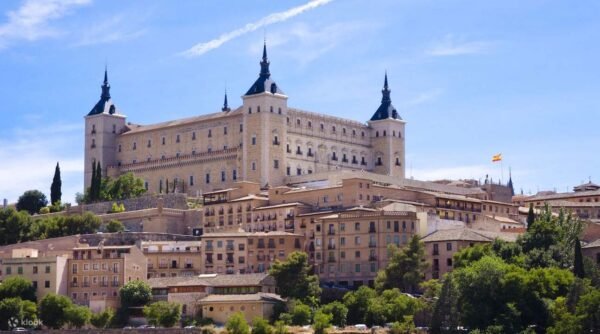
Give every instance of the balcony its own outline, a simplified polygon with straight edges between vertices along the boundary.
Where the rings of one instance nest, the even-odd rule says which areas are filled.
[[[337,248],[336,247],[335,244],[329,244],[328,247],[329,250],[333,250]]]
[[[439,255],[439,251],[437,250],[433,250],[432,255],[434,256],[438,256]]]
[[[336,262],[336,259],[333,257],[329,257],[328,260],[329,264],[330,263]]]
[[[113,281],[111,284],[112,287],[119,287],[119,282]]]
[[[369,248],[375,248],[377,247],[376,242],[369,242]]]
[[[272,249],[276,248],[275,243],[269,243],[268,246],[269,249]]]
[[[71,285],[71,287],[78,287],[78,283],[76,282],[72,282]]]
[[[212,252],[214,248],[213,247],[212,245],[208,245],[205,247],[205,251],[210,252]]]
[[[376,233],[376,231],[375,227],[370,227],[369,229],[369,233]]]
[[[187,263],[186,265],[185,263],[185,268],[188,269],[193,269],[193,264],[189,263]]]
[[[377,261],[377,256],[375,255],[370,255],[369,257],[369,261]]]
[[[257,248],[262,249],[266,248],[265,247],[265,244],[264,243],[260,243],[260,241],[257,246]]]
[[[265,255],[257,255],[257,261],[265,261],[265,257],[266,259]]]
[[[159,264],[159,269],[168,269],[169,265],[168,267],[168,264]]]
[[[107,287],[109,286],[108,282],[100,282],[99,286],[102,287]]]
[[[214,265],[213,264],[213,260],[212,259],[209,259],[205,260],[205,265],[210,266]]]
[[[335,230],[328,230],[328,235],[335,235]]]
[[[226,248],[227,251],[234,251],[234,245],[227,245]]]

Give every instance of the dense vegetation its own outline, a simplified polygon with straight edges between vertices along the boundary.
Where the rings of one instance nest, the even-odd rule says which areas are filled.
[[[86,191],[83,200],[86,203],[121,200],[138,197],[146,192],[144,181],[140,178],[136,177],[131,172],[121,175],[115,179],[101,177],[101,168],[98,163],[98,166],[93,168],[91,183],[91,186]]]

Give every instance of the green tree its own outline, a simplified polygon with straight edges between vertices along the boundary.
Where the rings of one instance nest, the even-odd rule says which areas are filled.
[[[286,261],[281,261],[277,260],[272,266],[269,272],[275,279],[280,294],[284,297],[300,300],[311,305],[315,305],[321,292],[319,285],[319,280],[317,276],[310,274],[310,267],[307,254],[303,252],[293,252],[288,256]]]
[[[69,320],[68,315],[69,310],[73,305],[71,301],[68,297],[51,293],[49,293],[39,302],[38,313],[39,317],[45,326],[54,329],[61,329]]]
[[[88,202],[93,202],[97,200],[96,194],[98,193],[99,184],[98,183],[96,168],[96,163],[94,162],[96,161],[92,162],[92,171],[90,181],[90,186],[88,190],[87,199]]]
[[[18,276],[13,276],[5,279],[0,286],[0,300],[8,298],[19,298],[23,300],[28,300],[36,302],[36,290],[33,286],[32,282],[22,277]]]
[[[243,313],[237,312],[230,316],[225,326],[228,334],[250,334],[250,329],[247,323]]]
[[[376,278],[375,285],[377,291],[382,291],[387,289],[398,288],[402,291],[411,293],[418,292],[419,288],[419,284],[424,280],[424,273],[428,266],[425,260],[425,254],[424,245],[420,240],[418,235],[412,237],[407,245],[400,250],[393,244],[388,246],[388,250],[391,254],[387,267],[383,270],[379,272]]]
[[[133,173],[129,172],[122,175],[115,179],[109,179],[106,186],[106,194],[104,199],[109,200],[121,200],[138,197],[146,192],[144,181],[140,178],[135,177]]]
[[[160,326],[168,328],[172,327],[180,321],[181,317],[181,305],[177,303],[173,303],[164,301],[159,301],[143,307],[143,311],[144,315],[148,320],[149,323],[153,325]]]
[[[61,202],[62,193],[61,189],[62,185],[59,163],[57,162],[53,179],[51,186],[51,193],[50,195],[51,199],[50,203],[53,205]]]
[[[588,289],[587,288],[587,292],[583,294],[580,298],[576,308],[576,313],[581,319],[582,326],[584,330],[581,332],[594,333],[600,332],[600,290],[592,287]]]
[[[445,331],[445,329],[450,329],[457,328],[460,322],[461,317],[460,310],[458,303],[460,296],[458,289],[453,278],[452,273],[445,275],[438,300],[437,300],[434,307],[431,324],[431,333],[441,333]]]
[[[533,225],[535,221],[535,215],[533,205],[533,203],[530,203],[529,209],[526,222],[527,222],[527,229],[529,230]]]
[[[278,320],[279,321],[275,321],[273,329],[273,334],[288,334],[288,329],[285,323],[285,322]]]
[[[394,289],[385,290],[378,296],[369,300],[368,302],[366,322],[369,325],[383,325],[387,323],[399,321],[402,322],[405,316],[413,316],[421,307],[419,300],[403,293],[395,287]]]
[[[96,200],[101,200],[101,195],[103,188],[103,184],[102,169],[101,165],[99,161],[97,161],[96,174],[96,185],[95,194],[94,196]]]
[[[252,327],[251,334],[273,334],[273,328],[269,325],[268,321],[261,317],[255,317],[252,322]]]
[[[584,278],[585,276],[584,266],[582,253],[581,246],[579,239],[580,238],[576,238],[574,245],[574,261],[573,272],[576,277],[580,278]]]
[[[291,322],[293,325],[300,326],[308,325],[312,317],[312,312],[310,306],[302,303],[298,300],[293,306],[290,313],[291,317]]]
[[[10,323],[9,322],[10,319],[18,319],[17,323],[18,327],[22,327],[21,324],[23,324],[24,320],[35,320],[35,303],[29,301],[25,301],[17,297],[18,298],[6,298],[0,299],[0,330],[9,330]],[[33,314],[31,314],[31,308],[33,304]]]
[[[67,321],[69,325],[78,329],[82,328],[84,326],[89,323],[92,314],[89,308],[85,307],[86,306],[71,305],[66,312]]]
[[[92,315],[90,319],[90,323],[95,327],[99,329],[103,329],[109,327],[114,317],[114,312],[112,309],[108,308],[107,309],[101,312],[93,314]]]
[[[27,190],[24,194],[20,196],[17,202],[16,207],[18,211],[26,211],[30,214],[34,214],[38,213],[41,208],[45,207],[48,203],[46,197],[43,193],[38,190]]]
[[[320,311],[324,313],[332,316],[331,323],[336,326],[341,327],[345,327],[347,319],[348,312],[348,308],[342,303],[338,301],[334,301],[321,307]]]
[[[29,240],[32,220],[28,213],[24,211],[17,211],[12,208],[8,208],[4,209],[0,209],[0,245],[13,244]]]
[[[331,327],[331,321],[333,317],[332,315],[323,312],[319,310],[315,314],[314,318],[313,325],[314,334],[324,334],[326,333],[328,328]]]
[[[121,304],[123,308],[134,307],[138,307],[143,306],[149,303],[152,298],[152,291],[150,286],[146,282],[139,280],[134,280],[136,281],[131,281],[125,284],[119,291],[121,300]]]
[[[578,334],[583,332],[581,324],[581,319],[568,311],[565,298],[563,297],[558,297],[553,303],[550,309],[553,325],[548,328],[547,331],[548,334]]]
[[[350,324],[361,324],[366,322],[366,318],[369,302],[370,300],[375,298],[377,294],[375,290],[372,289],[367,286],[362,286],[355,291],[348,292],[343,298],[343,302],[348,309],[347,322]]]
[[[113,219],[108,222],[106,226],[106,231],[110,233],[112,233],[121,232],[125,230],[125,226],[120,221],[116,220]]]

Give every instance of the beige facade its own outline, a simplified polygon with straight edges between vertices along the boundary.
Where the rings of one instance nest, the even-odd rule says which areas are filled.
[[[10,277],[19,276],[31,281],[36,291],[36,296],[39,301],[47,294],[51,293],[67,295],[67,256],[44,256],[38,257],[38,250],[34,249],[12,249],[12,258],[4,258],[0,266],[0,282]]]
[[[162,300],[165,301],[174,302],[182,305],[182,313],[184,317],[202,316],[207,317],[203,312],[201,301],[206,297],[212,295],[232,295],[241,296],[239,295],[272,294],[276,292],[275,281],[273,277],[263,273],[263,274],[224,275],[212,274],[205,274],[193,277],[152,278],[148,281],[153,291],[153,300],[158,301]],[[251,308],[247,308],[248,313],[254,310]],[[239,300],[244,300],[244,296]]]
[[[237,312],[241,312],[244,316],[246,321],[251,325],[253,320],[257,317],[265,319],[270,319],[273,315],[275,306],[285,302],[282,298],[276,294],[264,293],[255,293],[257,294],[234,295],[209,295],[198,302],[202,308],[202,313],[203,317],[212,319],[216,324],[225,324],[232,315]]]
[[[261,63],[261,74],[249,91],[242,98],[242,105],[232,110],[226,103],[220,112],[146,126],[130,124],[115,106],[110,96],[110,88],[106,74],[100,100],[85,119],[85,187],[89,186],[93,162],[100,162],[106,175],[115,176],[131,171],[145,180],[148,190],[152,193],[165,192],[167,188],[192,195],[231,187],[234,182],[241,180],[255,182],[262,187],[286,184],[291,176],[342,170],[367,170],[404,179],[405,161],[404,152],[405,124],[391,104],[390,94],[386,77],[381,104],[371,119],[366,123],[310,112],[288,107],[287,97],[270,77],[269,65],[265,54]]]
[[[194,276],[202,273],[202,266],[201,241],[144,241],[140,244],[147,261],[148,278],[159,277]]]
[[[409,239],[418,232],[419,225],[417,219],[416,210],[394,202],[380,209],[360,208],[353,208],[323,217],[314,223],[314,237],[311,230],[309,245],[309,255],[321,280],[343,286],[373,285],[375,277],[378,271],[387,265],[388,257],[387,245],[394,244],[400,247],[408,243]]]
[[[275,260],[285,260],[290,253],[303,250],[304,240],[303,235],[279,231],[267,232],[251,232],[238,231],[234,232],[209,233],[202,235],[203,273],[232,274],[243,273],[262,273],[267,271]]]
[[[137,246],[104,246],[100,245],[96,247],[82,247],[74,248],[72,257],[68,262],[68,294],[75,303],[89,306],[94,311],[99,311],[107,307],[116,308],[119,304],[119,289],[125,284],[133,280],[147,280],[147,259]]]

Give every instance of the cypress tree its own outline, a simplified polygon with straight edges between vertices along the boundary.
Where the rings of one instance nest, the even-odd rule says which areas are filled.
[[[576,277],[580,278],[584,278],[585,274],[582,255],[581,246],[579,239],[580,238],[576,238],[575,240],[574,259],[574,263],[573,272]]]
[[[535,220],[535,215],[533,207],[533,203],[530,203],[529,212],[528,211],[527,222],[527,230],[530,230],[530,227],[534,224]]]
[[[89,199],[90,201],[94,201],[97,199],[95,198],[96,192],[97,183],[96,180],[96,163],[94,162],[92,162],[92,169],[91,182],[88,195],[89,195]]]
[[[62,185],[60,170],[59,163],[57,162],[53,179],[51,186],[51,193],[50,195],[51,199],[51,203],[49,204],[53,205],[59,202],[61,202],[62,193],[61,189]]]
[[[102,168],[99,161],[97,163],[96,174],[97,172],[96,179],[96,191],[95,198],[96,200],[100,200],[101,187],[102,183]]]

